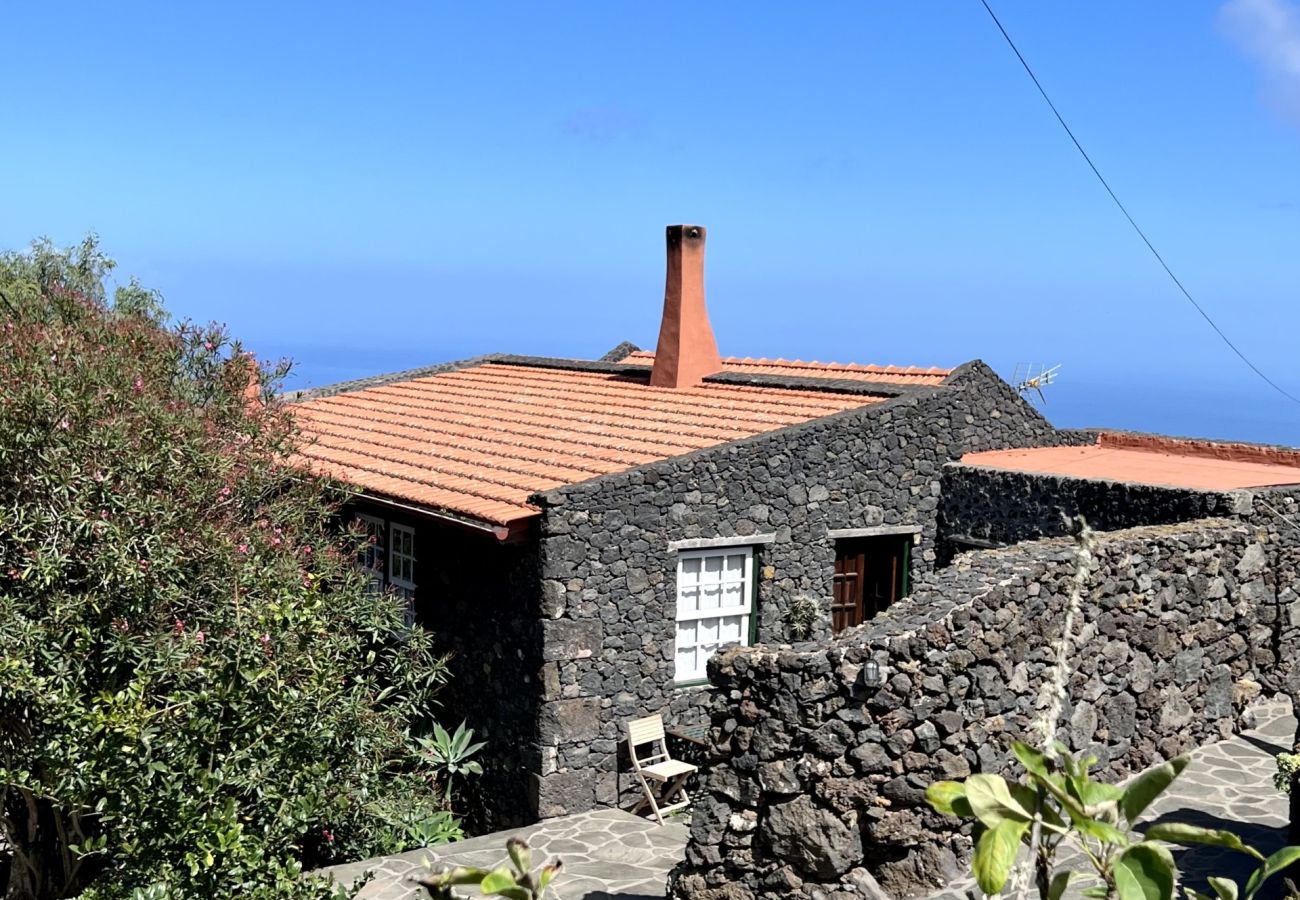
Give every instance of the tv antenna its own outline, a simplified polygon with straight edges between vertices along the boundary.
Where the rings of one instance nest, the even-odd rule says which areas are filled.
[[[1017,364],[1012,379],[1012,387],[1020,394],[1025,394],[1031,391],[1036,393],[1043,404],[1047,403],[1042,388],[1054,383],[1061,367],[1057,365],[1047,367],[1041,364]]]

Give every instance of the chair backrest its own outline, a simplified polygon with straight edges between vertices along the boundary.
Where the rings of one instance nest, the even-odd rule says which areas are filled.
[[[639,768],[642,763],[653,762],[669,758],[665,741],[665,734],[662,716],[655,715],[629,721],[627,725],[629,752],[633,765]],[[642,756],[637,753],[637,747],[657,742],[658,748],[657,752]]]

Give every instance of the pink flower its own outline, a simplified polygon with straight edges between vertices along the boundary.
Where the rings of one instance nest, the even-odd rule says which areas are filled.
[[[321,832],[323,836],[327,842],[334,842],[335,838],[332,832],[329,829],[323,828]]]
[[[179,635],[183,634],[185,630],[185,625],[184,621],[180,619],[176,619],[174,625],[174,634]]]
[[[200,630],[195,633],[195,638],[196,642],[202,644],[205,640],[205,631]]]
[[[231,494],[232,490],[230,486],[225,486],[218,492],[218,496],[222,499],[228,498]]]
[[[134,382],[134,390],[137,395],[143,392],[143,378],[137,377]]]
[[[238,545],[238,552],[242,554],[247,554],[249,551],[249,547],[247,543],[242,543]]]

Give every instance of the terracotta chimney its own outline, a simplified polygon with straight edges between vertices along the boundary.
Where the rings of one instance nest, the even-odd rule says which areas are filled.
[[[706,228],[694,225],[670,225],[666,233],[667,251],[666,284],[662,321],[650,382],[653,386],[681,388],[697,385],[707,376],[722,370],[721,360],[705,306],[703,270]]]

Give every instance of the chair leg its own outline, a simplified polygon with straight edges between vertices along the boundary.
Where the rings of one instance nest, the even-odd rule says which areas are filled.
[[[687,773],[677,777],[668,788],[664,795],[665,803],[679,803],[685,806],[689,806],[690,800],[685,784],[691,773]],[[680,801],[677,799],[680,795]]]
[[[654,792],[645,778],[640,772],[637,772],[637,777],[643,789],[645,799],[640,802],[634,809],[634,813],[637,813],[648,804],[651,809],[653,814],[659,825],[663,825],[663,819]]]

